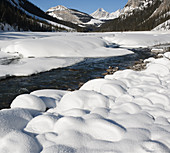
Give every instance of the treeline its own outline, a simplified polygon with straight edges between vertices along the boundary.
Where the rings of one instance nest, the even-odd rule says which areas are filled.
[[[44,21],[38,20],[40,19],[35,19],[35,17],[32,17],[28,15],[19,9],[15,7],[9,2],[6,0],[1,0],[0,3],[0,22],[2,23],[6,23],[10,25],[19,31],[21,30],[24,31],[52,31],[57,30],[55,31],[62,30],[62,29],[53,26]],[[2,28],[1,30],[3,30]]]
[[[61,20],[60,20],[49,15],[43,11],[35,5],[27,0],[18,0],[20,1],[20,5],[22,8],[30,13],[40,17],[54,22],[60,24],[67,26],[71,28],[76,29],[76,30],[81,32],[82,31],[88,31],[88,28],[84,28],[80,27],[77,25],[70,22],[65,21]],[[11,1],[15,2],[14,0]]]
[[[160,6],[161,2],[162,1],[156,1],[155,3],[151,5],[149,3],[146,9],[145,7],[144,10],[134,10],[132,15],[128,16],[122,16],[116,19],[108,21],[99,28],[98,31],[106,32],[107,31],[144,31],[151,30],[160,24],[164,22],[170,18],[170,15],[163,15],[164,14],[170,10],[165,10],[161,12],[158,15],[154,16],[151,17],[151,16],[156,9]],[[162,18],[161,16],[162,15]]]

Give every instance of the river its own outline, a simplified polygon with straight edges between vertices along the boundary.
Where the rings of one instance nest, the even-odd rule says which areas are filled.
[[[70,90],[74,90],[78,89],[80,85],[81,85],[89,80],[96,78],[104,77],[103,74],[109,66],[115,67],[119,67],[120,70],[126,69],[128,67],[133,65],[135,61],[137,61],[140,59],[145,59],[153,55],[150,51],[150,49],[143,49],[139,48],[141,49],[133,49],[134,53],[136,54],[132,54],[123,56],[112,57],[100,58],[87,58],[83,61],[74,65],[68,67],[56,69],[38,74],[26,77],[11,77],[0,81],[0,109],[9,107],[13,99],[18,95],[26,93],[29,93],[35,90],[46,89],[51,89]]]

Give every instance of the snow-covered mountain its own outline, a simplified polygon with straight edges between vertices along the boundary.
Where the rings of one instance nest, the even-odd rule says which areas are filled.
[[[135,10],[137,11],[138,10],[143,10],[149,6],[152,5],[155,0],[128,0],[127,4],[125,6],[121,11],[121,15],[128,16],[133,15]]]
[[[66,6],[59,5],[55,7],[53,7],[47,10],[47,14],[52,16],[56,18],[64,21],[68,21],[76,24],[81,24],[89,22],[93,17],[87,14],[74,9],[70,9],[65,7]]]
[[[25,31],[29,30],[34,31],[53,31],[69,30],[73,30],[75,29],[79,31],[83,31],[83,29],[74,24],[70,22],[68,22],[54,18],[47,14],[39,8],[27,0],[1,0],[0,3],[0,19],[1,27],[0,27],[2,31],[4,30],[6,25],[8,25],[12,27],[16,31],[24,30]]]
[[[132,15],[137,11],[144,11],[148,8],[150,8],[150,7],[155,5],[154,9],[150,17],[163,15],[164,14],[170,12],[170,0],[129,0],[126,5],[121,11],[121,15],[128,16]]]
[[[120,13],[120,10],[118,10],[115,12],[110,13],[106,11],[102,8],[99,8],[99,9],[95,11],[95,12],[91,14],[92,17],[98,19],[103,20],[107,20],[114,19],[118,17],[119,17]]]
[[[90,15],[93,16],[94,18],[101,19],[108,19],[109,17],[109,12],[107,12],[102,8],[100,8],[93,13]]]
[[[124,8],[121,10],[120,11],[119,17],[113,20],[107,22],[102,25],[100,29],[102,31],[125,31],[146,30],[151,30],[160,25],[161,27],[164,26],[165,31],[169,27],[166,21],[168,21],[170,18],[170,0],[128,0],[128,1]]]
[[[161,29],[165,29],[165,30],[169,29],[170,11],[170,0],[129,0],[123,9],[117,11],[112,13],[110,13],[101,8],[96,11],[90,15],[74,9],[70,9],[60,5],[55,7],[50,8],[46,13],[36,6],[27,0],[0,0],[0,30],[2,31],[5,29],[24,30],[24,31],[28,30],[35,31],[47,31],[68,29],[80,31],[127,31]]]
[[[143,23],[140,24],[143,24],[148,23],[150,20],[154,22],[152,23],[156,23],[156,22],[158,23],[154,25],[154,29],[158,29],[160,28],[155,28],[156,25],[156,27],[160,27],[164,26],[165,31],[168,28],[168,23],[170,22],[165,22],[170,19],[170,0],[129,0],[127,4],[124,8],[121,13],[121,15],[128,16],[135,14],[135,12],[143,12],[143,14],[146,14],[146,10],[147,10],[151,11],[151,15],[144,19]],[[166,27],[167,25],[167,28]]]

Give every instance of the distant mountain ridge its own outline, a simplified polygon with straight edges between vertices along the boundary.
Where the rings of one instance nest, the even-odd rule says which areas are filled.
[[[47,12],[42,11],[42,10],[27,0],[0,0],[0,31],[3,31],[5,29],[9,29],[21,31],[66,31],[70,30],[83,31],[89,32],[90,31],[100,31],[104,32],[111,31],[131,31],[142,30],[140,31],[149,30],[170,30],[170,0],[128,0],[128,1],[124,8],[120,10],[120,9],[115,12],[110,13],[101,8],[96,11],[90,15],[74,9],[70,9],[60,5],[55,7],[50,8]]]
[[[119,17],[120,13],[120,10],[118,10],[115,12],[110,13],[106,11],[102,8],[99,8],[99,9],[95,11],[95,12],[91,14],[92,17],[97,19],[106,20],[114,19],[118,17]]]
[[[80,26],[86,26],[86,23],[93,23],[90,25],[97,23],[95,27],[91,28],[95,31],[126,31],[147,30],[158,29],[159,25],[164,26],[166,27],[160,29],[165,29],[165,30],[169,29],[169,22],[165,22],[170,19],[170,0],[128,0],[128,1],[124,8],[120,9],[115,12],[110,13],[106,11],[102,8],[100,8],[93,13],[89,15],[85,13],[73,9],[69,9],[60,5],[55,7],[50,8],[47,12],[48,14],[61,20],[67,21],[71,22]]]
[[[151,30],[158,26],[162,24],[166,27],[163,29],[168,30],[170,26],[166,26],[167,24],[167,22],[170,18],[170,0],[128,0],[127,4],[125,6],[120,12],[120,16],[117,18],[113,20],[111,20],[105,23],[101,26],[99,30],[102,31],[134,31],[139,30]],[[164,24],[162,23],[166,23],[166,24]]]
[[[46,13],[49,15],[61,20],[66,21],[67,21],[77,24],[81,24],[89,22],[93,17],[89,15],[86,13],[81,12],[77,10],[73,9],[66,8],[65,6],[59,5],[58,6],[50,8],[51,9],[48,9]]]

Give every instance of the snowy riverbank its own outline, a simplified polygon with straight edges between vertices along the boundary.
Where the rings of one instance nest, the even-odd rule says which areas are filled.
[[[152,152],[157,153],[169,153],[170,151],[170,102],[170,53],[165,53],[162,58],[156,59],[152,58],[148,59],[147,70],[139,71],[128,70],[118,71],[112,75],[108,75],[101,79],[90,80],[86,83],[78,90],[73,92],[49,89],[35,91],[29,94],[20,95],[14,99],[11,105],[11,109],[5,109],[0,111],[0,153],[11,153],[15,152],[22,153],[61,153],[65,152],[70,153],[144,153]],[[169,43],[170,37],[168,34],[159,34],[152,33],[136,33],[136,37],[138,36],[143,38],[142,40],[138,38],[134,39],[138,44],[142,45],[145,37],[150,36],[150,46],[163,43]],[[118,33],[119,37],[133,38],[128,34],[124,34]],[[109,43],[114,42],[111,38],[112,32],[106,36]],[[118,42],[123,46],[129,45],[127,40],[127,44]],[[96,34],[96,36],[101,38],[101,34]],[[147,43],[149,39],[145,39]]]
[[[11,153],[15,150],[19,153],[48,153],[61,152],[78,153],[82,152],[86,153],[113,152],[142,153],[149,152],[170,153],[170,143],[169,139],[170,135],[170,80],[169,76],[170,74],[170,53],[165,53],[163,58],[157,59],[151,58],[147,60],[151,62],[147,65],[147,69],[140,72],[130,70],[118,71],[114,74],[105,76],[105,78],[92,80],[83,85],[79,90],[73,92],[57,90],[43,90],[35,91],[31,93],[18,96],[11,104],[11,109],[5,109],[0,111],[0,130],[1,140],[0,152],[5,153]]]
[[[4,78],[7,76],[26,76],[42,72],[47,71],[61,67],[65,67],[82,61],[84,57],[99,57],[118,56],[130,54],[134,53],[127,48],[147,47],[155,45],[164,44],[170,43],[170,36],[168,32],[136,32],[114,33],[46,33],[16,32],[2,32],[0,35],[0,70],[0,78]],[[120,46],[120,48],[114,48],[114,46]]]

